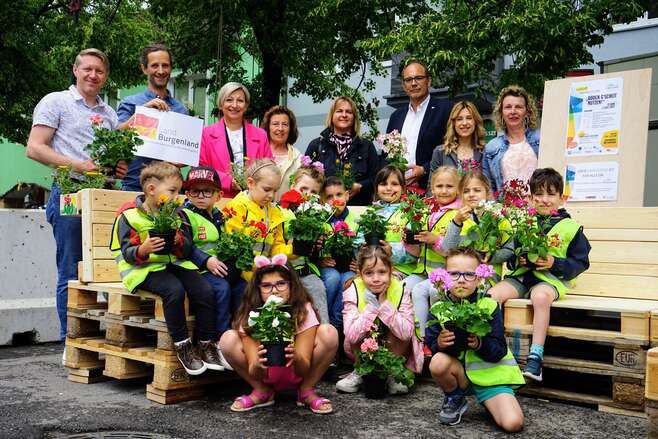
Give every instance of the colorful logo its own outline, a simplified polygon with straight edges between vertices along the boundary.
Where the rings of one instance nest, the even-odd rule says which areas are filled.
[[[159,119],[154,117],[150,117],[143,114],[137,113],[135,117],[134,127],[140,136],[152,139],[156,138]]]

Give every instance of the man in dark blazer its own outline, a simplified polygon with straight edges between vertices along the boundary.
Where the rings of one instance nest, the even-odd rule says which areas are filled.
[[[386,130],[387,134],[396,129],[406,138],[408,151],[407,161],[411,164],[405,175],[407,184],[417,183],[423,188],[427,188],[433,150],[443,143],[446,127],[452,104],[448,101],[430,97],[429,92],[431,81],[431,77],[427,68],[423,63],[414,60],[408,63],[402,72],[403,87],[409,98],[409,105],[398,109],[391,116]]]

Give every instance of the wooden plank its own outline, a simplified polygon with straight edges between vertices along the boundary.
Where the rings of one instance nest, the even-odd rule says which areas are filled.
[[[90,282],[121,282],[121,277],[117,268],[116,262],[112,259],[100,259],[98,260],[94,260],[92,264],[93,268],[93,280]]]
[[[89,211],[95,210],[106,211],[115,211],[125,203],[134,200],[136,196],[141,194],[141,192],[135,192],[119,191],[100,189],[89,190],[90,199],[91,203]]]
[[[549,326],[547,333],[548,336],[557,337],[562,337],[579,340],[603,342],[613,344],[618,342],[623,343],[637,345],[647,345],[649,342],[648,335],[646,338],[635,334],[623,334],[622,332],[569,327],[559,326]],[[509,332],[517,330],[522,334],[533,334],[533,329],[532,325],[519,325],[505,328]]]
[[[91,205],[90,190],[87,189],[80,192],[82,211],[81,223],[82,243],[82,252],[81,271],[79,267],[78,277],[83,281],[87,282],[93,280],[93,257],[91,247],[92,249],[92,224],[90,212],[91,212]]]
[[[80,289],[70,286],[68,288],[67,307],[72,308],[83,308],[88,306],[97,304],[97,293],[93,291],[89,291],[85,289]]]
[[[582,309],[589,310],[632,313],[649,313],[654,310],[658,310],[658,301],[637,299],[614,298],[606,297],[595,297],[573,294],[567,294],[564,298],[551,304],[553,308]],[[522,307],[531,306],[530,299],[512,299],[505,302],[505,307]]]
[[[637,242],[630,246],[627,242],[617,241],[597,241],[592,244],[592,249],[589,255],[590,261],[597,262],[618,263],[622,261],[629,264],[655,264],[658,253],[658,242]]]
[[[83,284],[77,281],[73,280],[68,282],[69,288],[74,288],[86,291],[106,292],[110,294],[125,294],[130,295],[130,292],[125,288],[121,282],[99,282],[87,283]]]
[[[526,386],[518,390],[520,393],[555,399],[564,400],[595,405],[602,404],[610,404],[614,401],[609,397],[585,394],[574,392],[530,386]]]
[[[585,273],[592,274],[621,275],[632,276],[647,276],[658,277],[658,264],[653,264],[649,265],[645,264],[607,263],[597,262],[591,262],[589,268]]]
[[[655,300],[658,309],[658,277],[644,276],[608,275],[585,272],[577,278],[575,287],[572,293],[580,295],[613,297],[626,298],[648,300]]]
[[[90,212],[91,218],[91,222],[97,224],[113,224],[116,217],[116,209],[110,211],[98,210],[91,210]]]
[[[621,228],[617,229],[603,228],[588,228],[584,230],[586,236],[590,242],[601,241],[648,242],[658,242],[658,229],[637,229]]]
[[[109,247],[111,238],[112,228],[113,226],[110,224],[92,224],[92,237],[91,244],[92,246]]]
[[[100,247],[92,247],[92,256],[94,260],[104,259],[108,259],[113,261],[114,263],[114,258],[111,251],[108,246],[102,246]]]
[[[625,409],[607,405],[605,404],[600,404],[598,407],[598,411],[605,413],[627,416],[642,418],[647,418],[647,414],[641,411]]]
[[[658,207],[578,207],[574,203],[567,206],[568,211],[573,218],[586,228],[643,229],[658,229]]]
[[[658,401],[658,348],[653,348],[648,350],[647,354],[646,363],[645,397],[649,400]]]

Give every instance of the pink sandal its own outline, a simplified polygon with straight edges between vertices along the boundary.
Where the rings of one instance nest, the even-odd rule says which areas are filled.
[[[301,407],[308,406],[313,413],[320,414],[328,414],[333,412],[333,407],[322,409],[320,407],[326,404],[331,404],[331,401],[325,398],[318,396],[315,388],[312,388],[302,393],[298,389],[298,396],[297,405]],[[312,398],[309,404],[306,401],[309,397]]]
[[[253,389],[250,395],[243,395],[236,398],[230,409],[235,412],[243,412],[252,410],[258,408],[270,406],[275,403],[274,398],[275,392],[271,389],[266,394],[255,389]],[[240,407],[236,407],[236,403],[241,403]]]

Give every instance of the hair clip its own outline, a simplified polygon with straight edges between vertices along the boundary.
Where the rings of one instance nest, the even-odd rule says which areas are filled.
[[[270,260],[268,257],[260,255],[254,258],[254,263],[257,269],[260,269],[265,267],[274,266],[281,266],[288,269],[287,265],[287,256],[284,254],[275,254]]]

